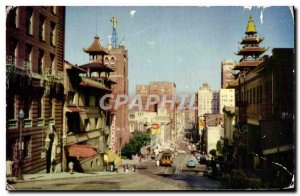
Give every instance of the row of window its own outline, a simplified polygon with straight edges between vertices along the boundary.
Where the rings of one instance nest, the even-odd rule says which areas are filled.
[[[45,69],[45,60],[46,54],[45,56],[45,51],[41,49],[38,49],[37,62],[37,73],[41,74],[44,73]],[[34,55],[33,54],[33,46],[29,44],[25,44],[24,53],[24,61],[30,63],[28,64],[32,64]],[[11,40],[12,56],[14,60],[14,61],[18,59],[19,45],[17,40]],[[50,61],[50,65],[53,70],[55,66],[55,55],[51,53],[49,55]]]
[[[34,11],[32,7],[28,7],[26,8],[25,25],[25,31],[27,35],[31,35],[33,36],[34,25],[38,20],[39,27],[38,25],[39,31],[39,40],[43,42],[47,41],[46,40],[46,29],[45,31],[46,25],[46,17],[41,14],[40,13],[38,17],[35,17],[35,15]],[[10,18],[10,26],[14,28],[19,28],[19,8],[17,7],[12,10],[11,9]],[[55,46],[56,44],[56,31],[57,33],[56,27],[56,23],[52,21],[50,21],[50,37],[49,37],[51,46]],[[56,10],[56,7],[52,9]],[[55,12],[57,11],[52,11]]]
[[[98,98],[96,96],[85,94],[82,100],[81,99],[81,103],[78,102],[80,99],[81,98],[79,93],[75,93],[71,91],[68,94],[68,105],[75,105],[91,107],[97,107],[98,105],[98,100],[97,102]]]
[[[241,96],[241,100],[242,102],[246,102],[250,104],[254,104],[262,102],[262,96],[263,90],[262,85],[260,85],[255,87],[254,87],[250,89],[243,91],[242,90]],[[266,91],[270,91],[270,89],[268,89],[268,85],[266,85]],[[266,92],[267,96],[269,93],[270,92]]]
[[[18,113],[20,109],[21,108],[17,108],[16,100],[17,101],[18,100],[20,105],[22,105],[22,108],[24,112],[24,126],[27,127],[31,127],[32,123],[31,119],[33,118],[37,118],[38,120],[38,126],[44,126],[44,119],[45,103],[43,98],[30,100],[30,98],[28,97],[20,98],[16,96],[14,98],[10,99],[7,100],[7,119],[10,120],[14,120],[10,122],[13,123],[8,127],[12,128],[16,128],[17,126]],[[55,101],[51,99],[48,103],[48,109],[49,123],[53,123],[50,119],[54,120],[55,114]],[[33,117],[33,106],[35,106],[37,111],[35,117]]]

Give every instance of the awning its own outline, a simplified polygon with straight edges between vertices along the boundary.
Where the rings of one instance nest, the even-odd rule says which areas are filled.
[[[98,154],[97,152],[97,148],[93,146],[85,145],[72,145],[68,147],[69,156],[72,157],[83,158],[87,158],[92,157]]]
[[[116,165],[119,165],[121,163],[121,159],[116,153],[111,150],[107,151],[105,154],[107,155],[107,159],[106,162],[115,162]]]
[[[72,112],[70,113],[77,112],[84,112],[85,110],[79,107],[75,106],[70,106],[66,108],[67,110],[67,112]]]

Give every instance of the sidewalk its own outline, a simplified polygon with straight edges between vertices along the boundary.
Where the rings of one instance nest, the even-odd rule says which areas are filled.
[[[23,179],[25,180],[16,180],[16,177],[8,177],[7,180],[10,180],[14,182],[22,182],[35,181],[59,179],[64,179],[80,177],[100,176],[105,175],[115,175],[121,173],[125,173],[123,166],[128,164],[130,168],[128,172],[129,174],[130,172],[131,174],[133,165],[138,165],[140,161],[136,160],[132,160],[124,159],[120,165],[115,172],[103,171],[93,171],[86,173],[82,173],[74,172],[71,174],[67,172],[49,173],[43,173],[27,174],[23,174]],[[142,162],[145,162],[149,160],[147,160],[142,160]]]
[[[12,179],[11,177],[12,181],[19,182],[38,181],[44,180],[59,179],[75,178],[80,177],[98,176],[107,175],[114,175],[118,173],[114,172],[102,171],[103,172],[99,172],[81,173],[73,172],[72,174],[67,172],[53,173],[43,173],[27,174],[23,174],[23,180],[16,180],[16,178]]]

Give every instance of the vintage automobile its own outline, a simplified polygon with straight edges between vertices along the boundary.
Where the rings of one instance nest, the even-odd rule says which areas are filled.
[[[160,161],[160,165],[163,166],[171,166],[172,162],[172,155],[169,153],[163,153],[161,156]]]
[[[196,161],[192,159],[190,159],[187,164],[187,167],[194,168],[196,165]]]

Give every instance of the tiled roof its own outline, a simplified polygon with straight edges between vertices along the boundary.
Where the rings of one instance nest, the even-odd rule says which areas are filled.
[[[83,50],[87,53],[99,53],[108,54],[108,53],[102,46],[99,40],[99,37],[97,36],[95,36],[95,38],[92,44],[86,49]]]

